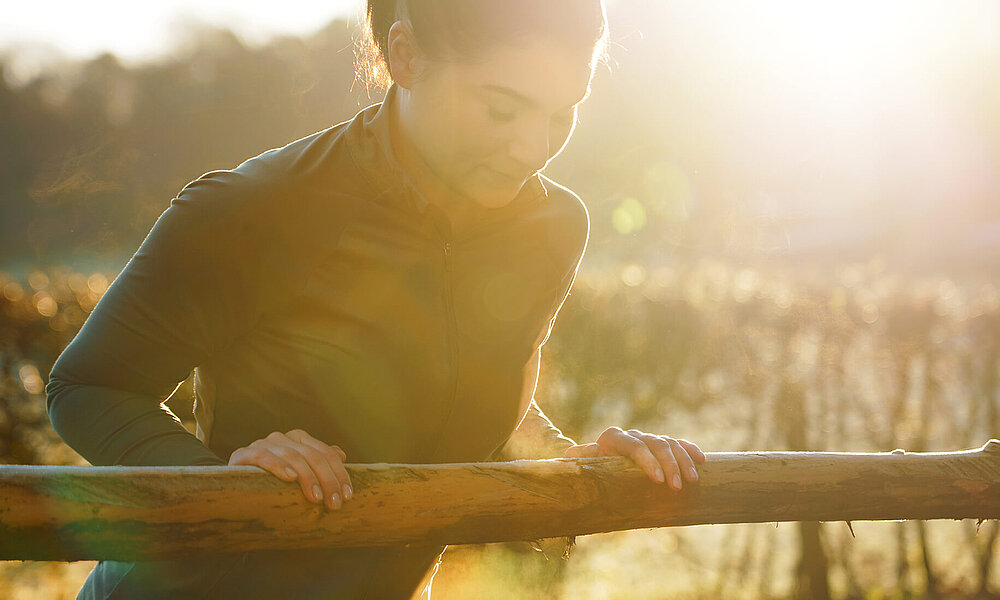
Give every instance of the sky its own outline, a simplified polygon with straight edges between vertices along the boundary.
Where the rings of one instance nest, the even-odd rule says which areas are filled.
[[[360,14],[364,3],[360,0],[268,0],[213,0],[206,2],[191,0],[71,0],[5,2],[0,19],[0,53],[13,47],[20,48],[12,65],[15,79],[27,79],[61,54],[69,58],[85,59],[107,51],[115,53],[125,64],[152,60],[165,53],[184,36],[184,30],[196,22],[229,27],[249,43],[262,42],[276,34],[308,34],[323,27],[335,17]]]

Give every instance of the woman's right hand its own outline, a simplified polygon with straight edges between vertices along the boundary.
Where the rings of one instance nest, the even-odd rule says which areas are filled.
[[[250,465],[260,467],[285,481],[291,482],[297,480],[306,498],[315,503],[324,503],[331,509],[337,509],[342,505],[342,501],[351,499],[353,492],[348,474],[343,465],[346,455],[340,447],[328,445],[314,438],[300,428],[285,433],[275,432],[233,452],[229,460],[229,465]]]

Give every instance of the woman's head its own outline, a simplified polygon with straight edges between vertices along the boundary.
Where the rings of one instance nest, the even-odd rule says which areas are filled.
[[[607,47],[606,19],[602,0],[368,0],[366,11],[366,32],[358,62],[358,75],[371,85],[388,86],[392,79],[388,67],[388,37],[391,26],[398,21],[408,22],[422,51],[432,60],[441,61],[468,62],[480,58],[496,45],[511,44],[528,35],[547,38],[586,56],[592,67],[603,57]]]
[[[367,58],[359,68],[368,80],[399,85],[399,125],[428,168],[456,192],[486,206],[502,206],[511,200],[527,177],[540,170],[562,149],[575,127],[577,106],[587,96],[594,68],[605,52],[607,36],[603,2],[599,0],[368,0]]]

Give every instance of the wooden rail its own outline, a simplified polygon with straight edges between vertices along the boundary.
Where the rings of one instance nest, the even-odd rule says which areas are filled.
[[[296,483],[285,483],[254,467],[78,467],[0,466],[0,559],[61,560],[101,559],[142,560],[205,552],[419,543],[453,544],[510,541],[653,527],[717,523],[796,521],[1000,518],[1000,441],[992,440],[980,449],[945,453],[804,453],[783,452],[709,453],[698,484],[687,484],[680,494],[650,480],[629,459],[621,457],[430,465],[349,464],[355,497],[336,511],[306,501]]]

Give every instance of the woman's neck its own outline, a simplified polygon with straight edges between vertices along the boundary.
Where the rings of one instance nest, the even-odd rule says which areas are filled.
[[[405,90],[397,88],[397,96],[390,112],[389,128],[393,151],[395,157],[414,184],[430,203],[436,205],[447,214],[452,225],[453,232],[481,218],[484,208],[475,205],[472,200],[456,194],[440,176],[435,173],[422,156],[406,130],[401,112],[405,109]]]

